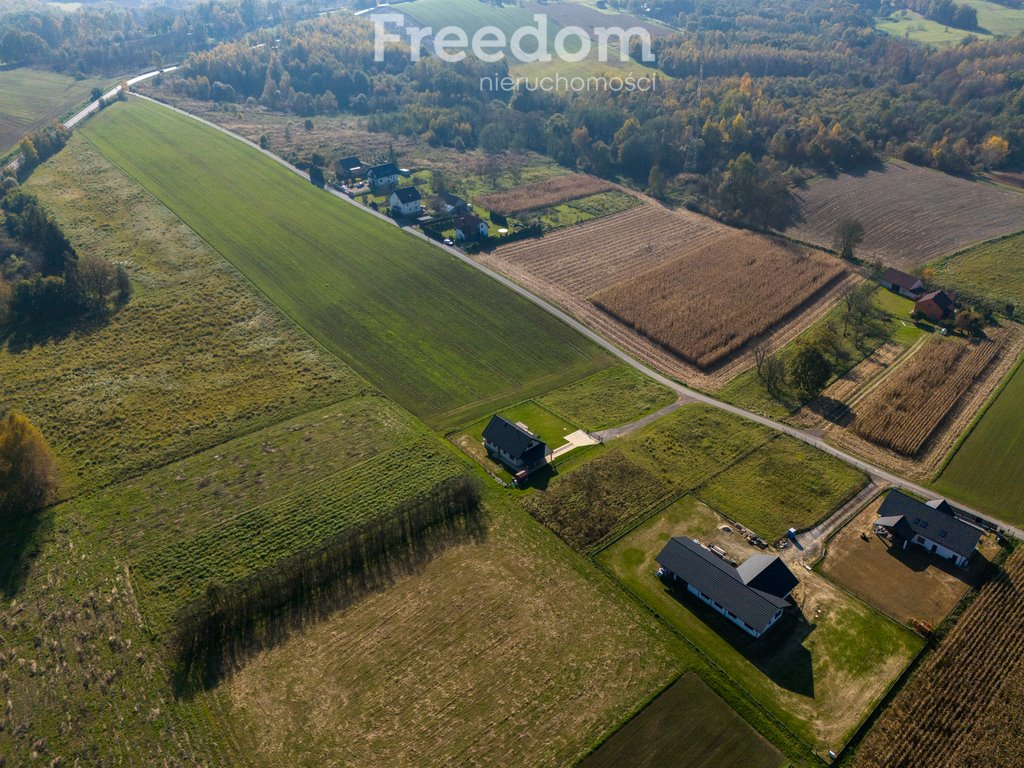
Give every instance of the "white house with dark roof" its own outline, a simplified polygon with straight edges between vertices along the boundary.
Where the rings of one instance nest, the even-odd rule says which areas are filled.
[[[367,173],[367,178],[372,189],[377,189],[394,186],[398,183],[399,175],[399,169],[395,163],[387,163],[371,167]]]
[[[882,286],[893,292],[910,299],[917,300],[925,291],[925,284],[921,279],[893,268],[887,268],[879,280]]]
[[[660,567],[657,575],[667,582],[683,588],[755,638],[759,638],[780,619],[789,603],[789,596],[799,582],[779,557],[754,554],[737,568],[695,540],[683,537],[672,537],[656,559]]]
[[[403,187],[392,192],[389,199],[389,204],[392,211],[396,214],[402,216],[411,216],[418,215],[423,211],[420,192],[414,187]]]
[[[891,490],[878,511],[879,516],[874,522],[874,529],[888,532],[893,538],[894,544],[904,549],[911,545],[915,545],[952,562],[961,567],[967,566],[983,534],[982,530],[958,517],[956,508],[941,499],[925,503],[896,490]]]

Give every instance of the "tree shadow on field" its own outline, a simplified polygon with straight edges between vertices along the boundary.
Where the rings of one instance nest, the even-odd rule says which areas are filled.
[[[855,415],[846,403],[827,396],[820,395],[807,403],[807,408],[812,412],[830,423],[845,427],[852,423]]]
[[[202,691],[209,690],[228,679],[256,654],[273,649],[295,635],[375,594],[383,593],[401,579],[423,572],[429,563],[449,548],[463,544],[481,544],[486,541],[488,534],[484,512],[479,509],[463,518],[447,521],[424,536],[406,541],[404,546],[397,546],[370,560],[361,561],[361,567],[327,584],[301,585],[286,598],[267,606],[256,605],[249,609],[242,626],[223,631],[219,612],[213,609],[203,620],[214,629],[210,642],[202,644],[201,650],[182,657],[171,650],[172,686],[176,697],[189,700]],[[265,574],[257,571],[245,580],[258,586]]]
[[[53,527],[53,518],[52,507],[25,515],[17,520],[0,519],[0,593],[7,600],[14,598],[20,591],[24,584],[33,561],[41,551],[41,544]]]
[[[813,699],[815,692],[813,668],[811,653],[803,644],[816,628],[815,624],[810,623],[799,607],[792,603],[784,612],[782,618],[760,638],[752,637],[699,600],[685,589],[666,585],[666,591],[777,685],[782,688]]]
[[[30,351],[37,346],[41,346],[51,343],[59,343],[73,337],[77,338],[87,336],[105,327],[109,322],[114,312],[102,312],[76,318],[42,323],[17,323],[0,330],[0,347],[6,347],[9,354],[16,355]]]

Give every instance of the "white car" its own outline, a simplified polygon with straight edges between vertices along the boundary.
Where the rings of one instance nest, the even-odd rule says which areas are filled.
[[[453,240],[449,238],[445,238],[443,242],[446,246],[451,246],[455,245]]]

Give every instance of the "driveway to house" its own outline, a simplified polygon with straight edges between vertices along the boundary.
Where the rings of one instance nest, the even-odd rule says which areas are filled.
[[[639,421],[648,423],[685,403],[698,402],[753,422],[806,443],[866,473],[876,486],[887,484],[927,499],[937,498],[935,492],[912,482],[895,473],[865,461],[830,445],[820,435],[785,424],[716,399],[712,396],[690,388],[667,377],[634,358],[611,342],[555,305],[501,274],[477,262],[458,249],[433,240],[417,229],[406,227],[405,231],[444,251],[538,306],[614,356],[650,378],[675,392],[680,398],[676,403]],[[257,150],[308,181],[308,174],[296,168],[268,150],[261,149],[256,143],[190,113],[146,96],[134,95],[201,122]],[[967,506],[952,498],[948,500],[968,514],[989,522],[1016,538],[1024,540],[1024,531]],[[325,191],[368,214],[399,227],[393,219],[370,209],[328,186]],[[626,425],[637,429],[646,424]],[[149,78],[159,73],[148,73]],[[844,507],[834,518],[844,512]]]

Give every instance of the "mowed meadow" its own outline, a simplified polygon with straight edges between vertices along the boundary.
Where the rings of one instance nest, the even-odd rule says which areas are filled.
[[[611,365],[610,356],[557,320],[470,267],[417,238],[311,185],[278,163],[233,138],[158,105],[136,100],[105,110],[81,132],[99,150],[167,206],[318,341],[402,405],[434,427],[454,425],[490,411],[496,405],[543,393]]]

